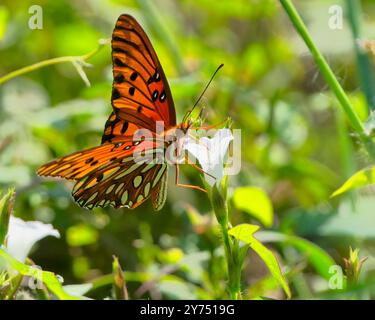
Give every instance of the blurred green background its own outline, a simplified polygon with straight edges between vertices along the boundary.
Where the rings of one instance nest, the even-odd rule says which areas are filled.
[[[352,134],[346,121],[305,46],[293,28],[277,0],[207,0],[151,1],[101,0],[21,1],[2,0],[0,4],[0,76],[33,63],[58,56],[86,54],[97,47],[99,38],[110,38],[117,17],[123,13],[134,15],[149,35],[169,80],[179,121],[193,103],[218,65],[225,64],[201,103],[206,108],[207,124],[217,123],[230,116],[234,127],[242,130],[242,173],[229,178],[230,195],[240,186],[257,186],[266,191],[272,201],[275,222],[262,229],[305,238],[320,247],[322,251],[301,250],[302,240],[297,245],[291,241],[271,241],[272,234],[262,231],[258,238],[271,242],[270,247],[276,253],[291,286],[294,299],[351,297],[364,299],[375,298],[375,261],[373,257],[375,234],[374,197],[371,188],[332,200],[329,195],[349,176],[370,162]],[[117,255],[124,270],[128,272],[128,290],[131,298],[225,298],[225,267],[219,239],[206,195],[198,191],[175,187],[173,174],[170,178],[167,204],[161,212],[154,213],[149,202],[134,210],[95,209],[91,212],[77,206],[70,195],[71,183],[61,180],[41,179],[35,174],[38,167],[56,157],[99,144],[104,124],[111,110],[110,99],[112,81],[110,47],[106,46],[88,61],[94,67],[85,69],[92,86],[87,88],[70,62],[37,70],[0,85],[0,190],[15,185],[17,193],[15,215],[27,220],[39,220],[51,224],[61,232],[62,239],[48,238],[40,242],[31,255],[35,263],[62,276],[67,285],[94,281],[95,286],[87,296],[101,299],[110,295],[112,255]],[[350,25],[344,16],[343,29],[333,30],[328,27],[329,9],[335,3],[346,7],[346,1],[317,1],[294,1],[318,46],[324,54],[363,120],[367,118],[369,108],[358,78],[358,66]],[[343,265],[343,258],[348,256],[349,246],[360,249],[361,256],[368,256],[359,283],[349,290],[329,290],[329,273],[319,254],[331,256],[338,265]],[[260,295],[283,299],[283,294],[258,257],[250,255],[243,274],[243,289],[249,299]],[[362,0],[361,38],[375,39],[375,3]],[[36,4],[43,8],[43,30],[28,29],[29,7]],[[231,213],[233,222],[260,223],[257,219],[243,212],[240,205],[232,202]],[[194,168],[182,167],[183,182],[200,185],[201,181]]]

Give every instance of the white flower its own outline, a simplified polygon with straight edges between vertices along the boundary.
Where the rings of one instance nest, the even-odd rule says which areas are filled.
[[[183,149],[186,150],[198,160],[205,174],[205,179],[210,186],[212,186],[216,183],[218,186],[224,175],[224,161],[227,154],[230,143],[233,139],[233,135],[229,129],[219,129],[212,138],[203,137],[199,139],[199,144],[190,137],[186,139],[184,144]]]
[[[21,262],[24,262],[28,255],[33,245],[38,241],[48,236],[53,236],[59,239],[60,235],[59,232],[50,224],[45,224],[41,222],[37,221],[30,221],[26,222],[21,219],[11,216],[10,217],[9,226],[7,240],[7,244],[6,248],[8,253]]]

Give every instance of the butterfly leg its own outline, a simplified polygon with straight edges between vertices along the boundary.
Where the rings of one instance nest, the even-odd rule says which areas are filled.
[[[204,189],[198,186],[185,184],[181,184],[179,181],[179,166],[180,165],[176,164],[176,168],[175,183],[177,186],[189,188],[199,190],[203,192],[207,193],[207,190]]]
[[[190,160],[186,159],[187,160],[187,164],[191,165],[192,167],[196,169],[202,173],[203,173],[211,177],[216,180],[216,177],[205,171],[200,167],[194,163],[188,161]]]

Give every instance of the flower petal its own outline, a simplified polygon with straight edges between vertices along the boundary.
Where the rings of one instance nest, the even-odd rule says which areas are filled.
[[[224,174],[224,160],[228,150],[230,142],[233,140],[233,135],[229,129],[222,129],[217,131],[215,135],[211,138],[203,137],[200,139],[198,144],[194,139],[188,138],[185,142],[183,148],[186,150],[198,160],[202,168],[207,174],[205,174],[205,178],[209,185],[213,186],[215,182],[219,184]]]
[[[30,251],[33,245],[38,241],[45,237],[49,236],[53,236],[59,239],[60,235],[59,232],[50,224],[45,224],[41,222],[37,221],[24,221],[21,219],[11,216],[10,218],[8,235],[7,240],[7,251],[15,258],[21,262],[24,262]]]

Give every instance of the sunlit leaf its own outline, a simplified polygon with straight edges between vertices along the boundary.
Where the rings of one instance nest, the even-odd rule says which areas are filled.
[[[331,197],[335,197],[336,196],[344,193],[351,190],[369,185],[370,184],[374,184],[375,182],[375,166],[374,166],[361,170],[357,172],[353,175],[338,189],[331,195]]]
[[[247,224],[241,224],[236,226],[229,230],[229,234],[237,239],[242,241],[249,245],[260,257],[266,265],[274,278],[280,283],[284,290],[288,298],[291,298],[291,294],[290,289],[282,273],[278,262],[274,254],[252,235],[260,228],[258,226]]]
[[[233,201],[236,207],[254,217],[262,223],[265,227],[271,227],[273,223],[273,210],[271,201],[266,193],[261,189],[257,187],[241,187],[234,190]]]
[[[234,227],[229,230],[229,234],[236,238],[237,239],[242,241],[248,244],[251,244],[251,241],[256,240],[253,236],[254,233],[259,230],[260,227],[255,225],[245,224],[241,224]]]

